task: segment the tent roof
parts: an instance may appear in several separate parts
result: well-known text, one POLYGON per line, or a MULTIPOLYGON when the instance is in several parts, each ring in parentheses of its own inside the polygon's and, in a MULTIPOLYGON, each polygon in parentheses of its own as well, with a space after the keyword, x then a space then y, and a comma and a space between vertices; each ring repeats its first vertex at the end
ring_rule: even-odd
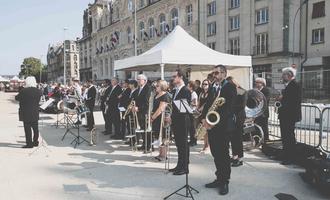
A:
POLYGON ((21 80, 16 76, 15 76, 10 80, 21 80))
POLYGON ((9 82, 9 80, 5 78, 4 79, 1 75, 0 78, 0 82, 9 82))
POLYGON ((221 53, 217 51, 213 50, 201 43, 190 35, 182 28, 180 26, 176 26, 176 28, 166 37, 156 45, 152 48, 139 56, 135 56, 120 60, 115 61, 115 70, 143 70, 154 69, 155 65, 165 64, 167 68, 171 66, 185 65, 214 66, 220 64, 226 65, 230 68, 245 67, 252 67, 252 61, 251 56, 238 56, 227 54, 221 53))

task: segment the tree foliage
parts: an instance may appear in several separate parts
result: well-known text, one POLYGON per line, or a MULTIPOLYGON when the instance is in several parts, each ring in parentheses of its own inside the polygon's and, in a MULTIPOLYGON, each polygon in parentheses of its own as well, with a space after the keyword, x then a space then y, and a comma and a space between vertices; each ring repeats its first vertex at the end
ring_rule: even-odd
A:
POLYGON ((21 66, 21 70, 19 74, 21 76, 27 77, 28 76, 35 76, 37 80, 38 81, 39 81, 40 73, 41 69, 42 71, 44 67, 40 59, 32 57, 27 57, 29 58, 24 58, 23 62, 21 66))

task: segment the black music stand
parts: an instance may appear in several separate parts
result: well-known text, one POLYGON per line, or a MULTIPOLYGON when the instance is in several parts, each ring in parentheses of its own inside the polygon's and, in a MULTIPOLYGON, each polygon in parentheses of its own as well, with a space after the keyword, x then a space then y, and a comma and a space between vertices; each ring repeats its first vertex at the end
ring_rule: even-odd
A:
MULTIPOLYGON (((176 106, 180 113, 184 114, 185 116, 185 125, 186 123, 185 130, 185 137, 186 147, 185 152, 187 157, 185 165, 187 166, 187 171, 188 169, 188 161, 189 153, 188 148, 190 148, 188 144, 188 128, 187 126, 189 118, 189 114, 192 114, 192 109, 186 99, 182 99, 174 101, 174 105, 176 106)), ((192 192, 192 191, 196 191, 194 192, 199 193, 199 191, 198 191, 189 185, 189 180, 188 171, 186 174, 186 184, 169 195, 164 198, 164 200, 168 199, 169 198, 175 194, 184 197, 194 199, 192 192), (185 189, 185 195, 178 193, 178 192, 182 190, 185 189)))
POLYGON ((88 141, 80 135, 80 127, 79 123, 77 124, 76 125, 73 119, 71 119, 73 118, 68 116, 73 114, 69 114, 69 111, 64 111, 64 117, 66 121, 66 131, 63 136, 62 138, 62 142, 64 140, 66 135, 69 133, 74 136, 74 138, 72 142, 69 144, 73 144, 75 149, 77 145, 79 145, 84 142, 88 143, 88 141), (77 129, 77 134, 76 134, 71 130, 73 129, 77 129))

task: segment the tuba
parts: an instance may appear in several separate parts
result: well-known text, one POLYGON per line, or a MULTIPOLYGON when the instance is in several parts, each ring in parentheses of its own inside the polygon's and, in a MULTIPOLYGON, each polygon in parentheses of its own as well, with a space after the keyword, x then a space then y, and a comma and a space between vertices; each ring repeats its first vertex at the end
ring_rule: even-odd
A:
POLYGON ((247 101, 245 109, 246 115, 246 120, 244 126, 246 128, 254 127, 260 131, 261 135, 256 134, 256 135, 251 134, 252 143, 253 141, 253 146, 257 147, 261 145, 264 139, 264 134, 262 128, 254 122, 254 119, 262 115, 267 108, 267 102, 265 97, 263 93, 256 89, 252 89, 252 90, 247 91, 247 101))
MULTIPOLYGON (((218 112, 215 111, 225 103, 225 99, 222 97, 218 97, 220 96, 216 97, 208 111, 206 115, 206 121, 210 126, 214 126, 220 122, 220 116, 218 112)), ((204 137, 207 132, 207 128, 202 125, 204 124, 200 123, 197 128, 195 137, 198 139, 200 139, 204 138, 204 137)))

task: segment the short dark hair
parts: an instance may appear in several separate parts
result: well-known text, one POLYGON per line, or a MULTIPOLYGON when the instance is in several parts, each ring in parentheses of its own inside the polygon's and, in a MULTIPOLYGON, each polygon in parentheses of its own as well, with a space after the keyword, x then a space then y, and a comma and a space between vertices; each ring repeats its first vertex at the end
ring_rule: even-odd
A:
POLYGON ((219 64, 221 65, 217 65, 213 68, 219 68, 223 70, 223 72, 224 70, 227 75, 227 70, 226 66, 219 64))
POLYGON ((135 88, 139 86, 138 85, 137 81, 132 79, 133 80, 129 80, 129 84, 134 86, 135 88))
POLYGON ((200 80, 195 80, 196 85, 200 86, 201 82, 200 80))
POLYGON ((185 78, 185 76, 184 72, 180 69, 176 69, 177 75, 177 76, 182 78, 184 81, 185 78))
POLYGON ((85 82, 89 83, 93 83, 93 80, 91 79, 89 79, 85 82))
POLYGON ((129 84, 129 80, 127 79, 123 82, 129 84))
POLYGON ((110 79, 105 79, 105 81, 104 79, 105 83, 110 84, 111 83, 110 79))

